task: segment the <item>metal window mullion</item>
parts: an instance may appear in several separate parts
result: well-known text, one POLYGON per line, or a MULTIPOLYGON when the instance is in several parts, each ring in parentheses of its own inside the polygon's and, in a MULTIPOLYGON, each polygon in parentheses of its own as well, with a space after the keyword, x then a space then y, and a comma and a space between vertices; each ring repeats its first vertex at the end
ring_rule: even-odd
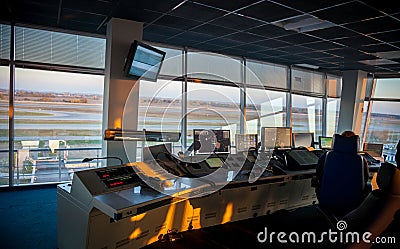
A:
POLYGON ((241 109, 240 116, 240 134, 245 134, 247 129, 246 124, 247 117, 246 98, 246 60, 247 59, 243 58, 242 63, 242 68, 241 66, 242 72, 241 71, 242 80, 241 78, 242 86, 240 89, 240 111, 241 109))
POLYGON ((15 80, 15 26, 14 22, 11 23, 10 46, 10 66, 9 70, 10 74, 9 85, 9 185, 10 187, 14 186, 14 166, 15 162, 14 157, 14 102, 15 80))
MULTIPOLYGON (((322 136, 326 136, 327 130, 327 107, 328 89, 328 77, 326 73, 323 75, 325 76, 324 80, 325 90, 325 95, 322 101, 322 136)), ((317 136, 317 134, 314 135, 317 136)))
POLYGON ((182 105, 181 116, 182 121, 181 130, 181 143, 182 149, 185 153, 187 146, 187 89, 188 85, 187 72, 187 48, 185 47, 183 51, 182 62, 182 71, 183 75, 182 90, 182 100, 181 107, 182 105))
POLYGON ((287 70, 287 86, 289 91, 287 95, 286 102, 286 127, 292 127, 292 76, 291 78, 292 72, 292 68, 290 65, 287 70))

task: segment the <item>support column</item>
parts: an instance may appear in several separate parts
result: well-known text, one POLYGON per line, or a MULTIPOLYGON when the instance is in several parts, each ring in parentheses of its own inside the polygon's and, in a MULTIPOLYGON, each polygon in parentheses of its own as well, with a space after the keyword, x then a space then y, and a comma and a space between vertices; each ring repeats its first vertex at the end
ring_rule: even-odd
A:
MULTIPOLYGON (((105 75, 103 107, 103 122, 102 126, 103 136, 106 128, 122 128, 122 120, 125 104, 131 90, 134 96, 129 97, 135 99, 135 106, 130 106, 129 111, 129 116, 124 118, 130 121, 124 120, 124 124, 129 123, 129 128, 124 125, 124 129, 137 130, 138 115, 139 81, 137 81, 124 77, 123 70, 125 59, 128 53, 131 43, 135 40, 142 41, 143 24, 138 22, 116 18, 112 18, 107 25, 105 69, 105 75)), ((131 158, 136 158, 136 144, 130 144, 130 151, 133 147, 135 149, 129 152, 129 161, 126 153, 122 141, 103 141, 103 156, 115 156, 121 158, 125 164, 133 159, 131 158)), ((107 165, 115 165, 119 162, 112 159, 107 161, 107 165)))
POLYGON ((362 71, 356 70, 350 71, 345 71, 343 75, 343 82, 342 89, 340 110, 339 114, 338 131, 340 133, 346 130, 351 130, 360 135, 361 130, 363 107, 364 103, 366 86, 367 78, 367 73, 362 71))

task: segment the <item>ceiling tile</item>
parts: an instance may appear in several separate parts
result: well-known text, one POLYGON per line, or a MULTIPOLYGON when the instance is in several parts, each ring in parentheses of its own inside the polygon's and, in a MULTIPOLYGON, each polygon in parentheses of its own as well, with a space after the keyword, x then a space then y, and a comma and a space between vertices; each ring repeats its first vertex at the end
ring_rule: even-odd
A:
POLYGON ((337 24, 342 24, 346 23, 359 21, 384 15, 378 11, 363 4, 358 2, 353 1, 355 2, 351 2, 315 12, 313 14, 321 19, 330 21, 337 24))
POLYGON ((320 41, 320 39, 304 34, 299 33, 297 34, 290 35, 288 36, 280 37, 279 40, 291 43, 297 45, 314 42, 319 41, 320 41))
POLYGON ((398 49, 388 44, 378 43, 379 44, 375 44, 365 45, 360 48, 360 50, 370 53, 373 53, 384 52, 397 50, 398 49))
POLYGON ((398 21, 389 17, 380 17, 382 18, 377 18, 369 20, 354 23, 345 25, 347 27, 358 32, 365 33, 363 34, 368 34, 386 31, 395 30, 399 29, 400 27, 400 21, 398 21))
POLYGON ((278 27, 274 25, 267 24, 267 25, 262 26, 250 29, 250 30, 247 31, 256 34, 261 35, 267 38, 273 38, 287 35, 294 34, 296 33, 293 31, 287 31, 282 28, 278 27))
POLYGON ((303 44, 303 46, 311 48, 317 50, 328 50, 340 48, 343 46, 340 46, 334 43, 325 41, 319 41, 311 43, 303 44))
POLYGON ((375 8, 388 14, 396 13, 400 12, 400 5, 398 1, 385 1, 384 3, 380 1, 374 0, 361 0, 365 3, 375 8))
POLYGON ((201 3, 207 5, 222 9, 229 11, 233 11, 244 7, 254 3, 256 1, 252 0, 242 0, 228 1, 224 1, 206 0, 195 0, 195 2, 201 3))
POLYGON ((398 30, 386 32, 383 32, 370 35, 371 36, 385 42, 400 42, 400 29, 398 29, 398 30))
POLYGON ((268 22, 272 22, 276 21, 290 17, 302 14, 301 12, 291 9, 269 2, 265 1, 258 4, 249 7, 239 11, 238 13, 261 20, 268 22))
POLYGON ((212 25, 208 24, 204 24, 204 25, 199 26, 191 30, 192 31, 200 33, 205 33, 214 36, 224 36, 236 32, 238 31, 236 31, 219 26, 212 25))
POLYGON ((198 21, 203 22, 208 22, 216 18, 223 16, 226 12, 218 10, 208 7, 200 5, 190 2, 186 2, 169 14, 171 15, 181 17, 185 19, 189 19, 198 21))
POLYGON ((246 32, 238 32, 224 37, 225 38, 240 41, 248 43, 249 41, 254 42, 265 39, 266 38, 256 35, 246 32))
POLYGON ((262 22, 252 19, 241 16, 234 14, 230 14, 225 16, 224 16, 213 21, 209 23, 211 24, 221 26, 238 30, 244 30, 259 26, 263 24, 262 22))
POLYGON ((373 39, 366 36, 353 36, 355 37, 351 37, 340 39, 335 40, 335 42, 348 46, 354 48, 359 48, 363 45, 372 44, 377 43, 377 41, 373 39))
POLYGON ((338 26, 328 28, 319 30, 308 32, 307 33, 311 35, 325 39, 330 40, 338 38, 355 36, 357 34, 356 33, 352 31, 345 28, 338 26))
POLYGON ((301 11, 308 12, 317 10, 332 6, 334 5, 343 3, 343 0, 329 0, 319 1, 299 0, 278 0, 275 2, 278 2, 287 6, 290 7, 294 8, 301 11))
POLYGON ((288 53, 296 54, 300 54, 310 52, 314 50, 310 48, 300 45, 289 45, 291 46, 281 47, 279 49, 288 53))
POLYGON ((281 47, 285 47, 289 45, 290 45, 290 43, 274 39, 268 39, 260 41, 253 43, 264 47, 270 48, 281 47))
POLYGON ((152 24, 158 25, 165 26, 178 29, 185 30, 195 27, 202 24, 202 22, 195 21, 181 18, 179 17, 167 15, 164 15, 155 22, 152 24))

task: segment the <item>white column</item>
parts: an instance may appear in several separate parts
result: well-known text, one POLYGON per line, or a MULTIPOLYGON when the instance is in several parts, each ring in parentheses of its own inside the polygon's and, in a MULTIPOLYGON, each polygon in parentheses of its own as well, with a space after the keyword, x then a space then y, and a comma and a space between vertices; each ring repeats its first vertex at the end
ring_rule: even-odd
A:
POLYGON ((346 130, 351 130, 360 136, 361 129, 363 108, 365 96, 366 85, 367 77, 367 73, 362 71, 356 70, 346 71, 343 74, 343 83, 342 88, 340 110, 339 114, 338 131, 340 133, 346 130))
MULTIPOLYGON (((136 106, 131 106, 129 116, 124 118, 129 118, 130 129, 137 130, 138 103, 139 93, 139 81, 137 81, 124 77, 123 70, 125 59, 128 53, 131 43, 135 40, 142 41, 143 24, 138 22, 116 18, 112 18, 107 25, 106 51, 105 72, 103 111, 103 122, 102 126, 103 136, 106 128, 122 128, 122 120, 125 103, 132 89, 136 101, 136 106)), ((119 141, 103 141, 103 156, 116 156, 121 158, 125 164, 128 160, 123 146, 123 142, 119 141)), ((113 165, 118 164, 118 161, 111 159, 107 161, 107 165, 113 165)), ((136 150, 129 155, 136 154, 136 150)))

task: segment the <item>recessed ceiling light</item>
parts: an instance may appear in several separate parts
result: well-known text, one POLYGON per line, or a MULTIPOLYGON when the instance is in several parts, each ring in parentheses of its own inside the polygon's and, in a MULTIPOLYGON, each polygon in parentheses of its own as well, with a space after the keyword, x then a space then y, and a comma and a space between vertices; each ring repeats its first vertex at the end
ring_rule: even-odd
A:
POLYGON ((368 65, 376 66, 377 65, 384 65, 399 64, 398 62, 386 59, 375 59, 373 60, 366 60, 358 61, 358 62, 368 65))
POLYGON ((308 14, 304 14, 297 16, 288 18, 274 22, 272 23, 275 25, 283 28, 286 30, 291 30, 299 32, 306 32, 311 31, 328 28, 334 26, 335 24, 331 22, 323 20, 308 14))
POLYGON ((295 64, 295 66, 303 67, 313 69, 317 69, 320 67, 318 66, 313 65, 309 64, 304 63, 300 64, 295 64))

